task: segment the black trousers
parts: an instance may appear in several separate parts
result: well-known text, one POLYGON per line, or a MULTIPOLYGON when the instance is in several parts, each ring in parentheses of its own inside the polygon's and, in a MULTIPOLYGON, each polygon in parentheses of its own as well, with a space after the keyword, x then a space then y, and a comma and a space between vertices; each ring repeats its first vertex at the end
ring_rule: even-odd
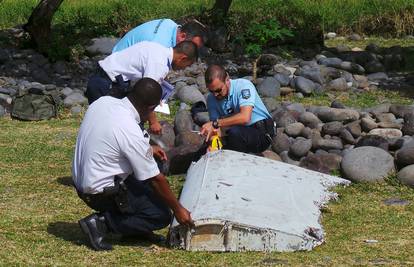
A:
POLYGON ((125 180, 127 202, 128 207, 125 207, 121 210, 117 204, 114 196, 102 196, 101 194, 93 195, 84 195, 80 194, 81 197, 88 206, 93 209, 100 212, 104 215, 109 227, 112 232, 126 236, 133 236, 147 233, 164 228, 170 224, 172 220, 172 214, 168 206, 156 195, 151 186, 150 182, 143 182, 139 181, 132 175, 125 180))
POLYGON ((230 127, 226 132, 225 143, 222 148, 247 153, 259 153, 265 151, 270 145, 272 141, 272 137, 274 136, 273 122, 270 118, 268 122, 265 120, 250 126, 241 126, 241 125, 230 127))
POLYGON ((115 97, 121 98, 125 96, 129 86, 129 81, 123 81, 121 74, 116 77, 117 81, 113 83, 104 70, 98 65, 95 73, 88 79, 87 89, 85 94, 88 99, 88 103, 91 104, 102 96, 111 95, 115 97))

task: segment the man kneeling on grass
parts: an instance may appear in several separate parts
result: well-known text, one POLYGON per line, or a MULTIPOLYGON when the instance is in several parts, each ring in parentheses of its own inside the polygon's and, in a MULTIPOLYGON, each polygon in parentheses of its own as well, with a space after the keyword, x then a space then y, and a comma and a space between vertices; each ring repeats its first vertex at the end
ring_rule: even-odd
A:
POLYGON ((119 99, 109 96, 101 97, 88 108, 78 134, 72 167, 73 180, 79 197, 91 208, 98 211, 80 220, 79 223, 82 230, 87 236, 92 247, 96 250, 109 250, 113 247, 103 240, 108 233, 116 233, 125 236, 137 236, 154 237, 153 231, 166 227, 172 220, 171 208, 178 222, 188 226, 193 225, 190 214, 177 200, 171 190, 165 177, 159 170, 153 156, 166 161, 166 154, 162 149, 156 146, 151 147, 149 143, 149 134, 139 126, 147 120, 149 115, 160 102, 162 90, 159 84, 151 78, 143 78, 136 83, 133 89, 126 97, 119 99))

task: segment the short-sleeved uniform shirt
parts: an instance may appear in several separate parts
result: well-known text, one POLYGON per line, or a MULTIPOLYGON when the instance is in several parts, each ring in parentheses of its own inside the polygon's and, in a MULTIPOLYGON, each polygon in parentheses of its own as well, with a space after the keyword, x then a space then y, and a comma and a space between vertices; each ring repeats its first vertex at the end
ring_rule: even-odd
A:
POLYGON ((235 79, 230 81, 230 87, 228 96, 225 99, 219 100, 216 99, 213 94, 209 93, 207 100, 208 110, 211 121, 221 118, 232 116, 240 112, 240 107, 245 106, 253 106, 252 116, 250 122, 246 125, 251 125, 261 120, 271 118, 270 114, 264 105, 253 84, 249 81, 245 79, 235 79))
POLYGON ((179 25, 170 19, 159 19, 146 22, 136 27, 127 33, 113 48, 112 53, 120 51, 142 41, 150 41, 158 43, 166 47, 176 47, 176 36, 179 25))
POLYGON ((131 46, 121 51, 112 54, 97 63, 101 66, 101 67, 108 75, 113 82, 117 82, 115 76, 122 75, 124 81, 133 81, 148 77, 160 82, 165 78, 171 68, 171 65, 173 57, 173 49, 165 47, 157 43, 144 41, 131 46))
POLYGON ((133 173, 135 178, 142 181, 153 177, 159 174, 159 169, 153 157, 153 152, 149 142, 149 135, 139 127, 140 118, 138 113, 127 97, 119 99, 108 96, 104 96, 95 101, 89 107, 84 117, 78 133, 72 167, 72 174, 74 183, 77 189, 83 193, 93 194, 102 192, 104 187, 114 186, 114 175, 119 176, 124 179, 133 173))

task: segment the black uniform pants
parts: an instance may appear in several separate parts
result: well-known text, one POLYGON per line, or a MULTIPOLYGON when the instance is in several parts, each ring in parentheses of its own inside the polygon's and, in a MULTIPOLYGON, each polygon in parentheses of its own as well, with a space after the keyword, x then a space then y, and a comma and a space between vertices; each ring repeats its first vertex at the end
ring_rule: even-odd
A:
POLYGON ((95 73, 88 79, 87 89, 85 94, 88 99, 88 103, 91 104, 96 100, 102 96, 111 95, 115 97, 121 98, 125 96, 129 86, 129 81, 123 81, 121 74, 116 77, 117 81, 113 82, 102 68, 98 65, 95 73))
POLYGON ((79 195, 90 208, 100 212, 104 215, 109 227, 112 232, 128 236, 140 235, 164 228, 170 224, 172 219, 172 213, 166 204, 156 195, 151 186, 150 182, 143 182, 139 181, 132 175, 125 180, 126 191, 122 197, 126 197, 127 201, 126 206, 120 208, 117 203, 119 195, 107 196, 103 194, 83 194, 79 193, 79 195))
POLYGON ((274 127, 272 119, 268 119, 256 123, 250 126, 243 126, 239 125, 231 127, 226 131, 225 143, 222 148, 247 153, 259 153, 265 151, 270 145, 272 141, 272 137, 274 136, 274 127))

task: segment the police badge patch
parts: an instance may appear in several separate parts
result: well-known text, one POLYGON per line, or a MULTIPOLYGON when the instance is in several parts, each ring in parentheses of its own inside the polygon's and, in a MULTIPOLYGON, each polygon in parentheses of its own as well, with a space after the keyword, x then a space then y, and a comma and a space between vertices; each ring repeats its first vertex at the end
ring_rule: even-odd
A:
POLYGON ((251 94, 250 93, 250 89, 243 89, 241 90, 242 98, 245 99, 246 99, 250 98, 251 94))

